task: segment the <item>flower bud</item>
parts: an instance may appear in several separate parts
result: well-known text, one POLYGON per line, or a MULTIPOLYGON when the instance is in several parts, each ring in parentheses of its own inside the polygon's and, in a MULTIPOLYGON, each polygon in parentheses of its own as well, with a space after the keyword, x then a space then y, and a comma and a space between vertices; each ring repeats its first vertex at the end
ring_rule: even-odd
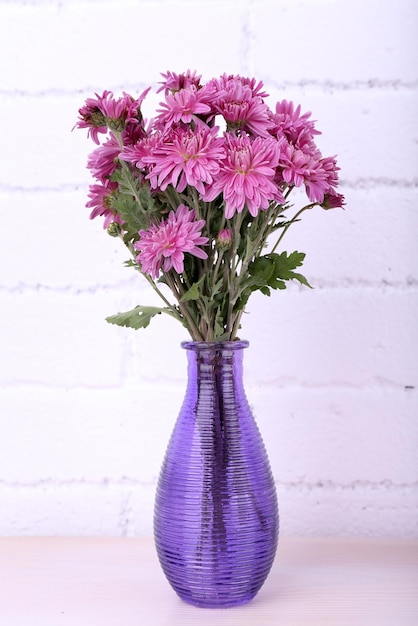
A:
POLYGON ((216 244, 219 249, 223 251, 224 251, 228 250, 231 246, 232 242, 232 233, 230 229, 222 229, 218 234, 216 238, 216 244))
POLYGON ((324 209, 327 210, 335 208, 341 208, 345 205, 345 200, 344 195, 332 192, 334 193, 325 194, 323 201, 320 206, 324 209))
POLYGON ((119 236, 121 232, 121 228, 119 224, 116 222, 110 222, 110 223, 107 228, 107 232, 110 236, 115 237, 119 236))

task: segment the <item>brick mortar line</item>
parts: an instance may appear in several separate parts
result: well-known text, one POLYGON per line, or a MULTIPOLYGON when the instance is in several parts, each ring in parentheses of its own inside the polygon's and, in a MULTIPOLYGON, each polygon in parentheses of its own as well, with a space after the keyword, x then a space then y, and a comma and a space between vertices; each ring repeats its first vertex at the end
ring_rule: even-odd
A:
MULTIPOLYGON (((298 382, 294 379, 291 383, 287 380, 283 383, 278 380, 269 380, 263 383, 263 390, 270 389, 281 392, 311 392, 320 393, 333 391, 347 393, 366 393, 375 392, 382 393, 413 394, 418 391, 418 386, 411 384, 402 384, 387 380, 376 380, 374 384, 355 384, 338 381, 331 381, 321 384, 311 384, 304 382, 298 382)), ((45 393, 68 393, 87 392, 91 393, 104 392, 126 392, 130 389, 138 389, 138 378, 133 379, 128 376, 120 383, 102 385, 62 384, 51 384, 47 382, 38 380, 29 381, 25 380, 16 380, 8 384, 0 384, 0 393, 20 393, 24 390, 45 393), (134 380, 134 386, 132 386, 131 380, 134 380)), ((183 376, 178 379, 168 379, 164 377, 139 379, 142 385, 153 389, 157 386, 165 385, 167 391, 178 391, 178 384, 185 384, 186 378, 186 369, 183 376)), ((254 396, 261 386, 247 383, 247 391, 249 396, 254 390, 254 396)), ((254 398, 249 397, 250 406, 254 406, 254 398)))
MULTIPOLYGON (((95 295, 101 292, 108 293, 110 289, 116 293, 128 288, 133 284, 138 285, 135 292, 140 296, 142 291, 146 295, 145 287, 143 291, 136 281, 127 277, 124 281, 119 280, 115 283, 106 283, 83 287, 79 287, 71 284, 60 286, 52 286, 40 284, 32 284, 20 283, 13 285, 0 285, 0 295, 18 295, 41 294, 62 295, 72 297, 87 295, 95 295)), ((406 292, 410 295, 418 290, 418 278, 412 277, 408 278, 404 281, 388 281, 384 279, 377 281, 368 281, 343 277, 339 280, 333 281, 313 277, 309 278, 317 292, 326 292, 335 293, 336 291, 351 292, 356 290, 364 292, 369 291, 387 294, 406 292)), ((288 293, 305 293, 305 288, 296 286, 289 286, 288 293)))
POLYGON ((266 77, 262 80, 265 84, 274 86, 274 88, 283 90, 291 88, 299 88, 314 87, 319 89, 325 93, 328 93, 333 90, 344 92, 347 91, 368 91, 372 90, 377 91, 383 91, 387 90, 399 92, 401 90, 405 90, 409 91, 418 89, 418 80, 406 81, 397 78, 387 79, 372 78, 365 80, 356 79, 349 81, 320 80, 310 79, 301 79, 298 81, 286 81, 280 82, 266 77))
MULTIPOLYGON (((95 488, 97 487, 105 489, 109 488, 130 487, 153 488, 157 485, 157 480, 142 482, 136 479, 127 477, 120 479, 87 480, 83 479, 40 479, 33 482, 0 480, 0 489, 4 488, 25 489, 43 489, 46 487, 52 487, 65 488, 70 487, 95 488)), ((284 489, 302 489, 308 491, 323 491, 327 490, 332 491, 354 491, 358 489, 366 489, 374 491, 380 489, 397 491, 406 489, 411 491, 418 490, 418 481, 407 483, 397 483, 384 479, 380 481, 355 480, 349 483, 339 483, 329 480, 313 482, 295 481, 287 482, 279 481, 275 481, 276 487, 284 489)))
MULTIPOLYGON (((353 190, 376 190, 376 188, 384 189, 391 188, 401 190, 418 189, 418 178, 405 179, 405 178, 374 177, 362 178, 352 179, 341 179, 339 187, 343 194, 345 189, 353 190)), ((0 183, 0 193, 16 193, 29 194, 81 192, 86 193, 89 186, 93 181, 89 179, 88 181, 73 183, 68 183, 64 182, 55 186, 46 186, 42 185, 36 186, 25 186, 11 185, 0 183)))
MULTIPOLYGON (((346 82, 338 81, 321 81, 309 79, 302 79, 298 81, 291 81, 277 82, 268 77, 262 77, 260 73, 257 78, 262 79, 266 88, 272 87, 281 91, 292 89, 305 89, 309 87, 314 88, 324 94, 329 94, 330 92, 377 91, 395 93, 403 91, 409 92, 418 90, 418 81, 403 81, 399 79, 383 79, 355 80, 346 82)), ((7 89, 0 89, 0 96, 7 98, 36 98, 51 97, 61 98, 76 97, 82 99, 106 88, 102 85, 88 85, 75 89, 63 89, 49 88, 37 90, 7 89)), ((141 82, 105 85, 107 89, 111 89, 116 93, 126 91, 139 94, 149 86, 157 88, 158 81, 145 82, 141 82)), ((245 58, 245 65, 251 65, 251 58, 245 58)))

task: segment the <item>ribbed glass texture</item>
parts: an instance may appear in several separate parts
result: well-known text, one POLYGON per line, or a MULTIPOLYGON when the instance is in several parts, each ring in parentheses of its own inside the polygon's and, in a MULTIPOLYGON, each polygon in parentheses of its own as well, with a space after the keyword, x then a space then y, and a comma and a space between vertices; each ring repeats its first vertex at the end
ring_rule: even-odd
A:
POLYGON ((154 535, 161 566, 172 587, 182 599, 191 604, 203 607, 224 607, 240 605, 251 600, 261 588, 272 566, 277 546, 279 524, 276 491, 265 448, 244 393, 242 371, 243 349, 249 345, 246 341, 218 343, 186 342, 181 345, 188 351, 188 384, 184 401, 167 449, 158 484, 154 515, 154 535))

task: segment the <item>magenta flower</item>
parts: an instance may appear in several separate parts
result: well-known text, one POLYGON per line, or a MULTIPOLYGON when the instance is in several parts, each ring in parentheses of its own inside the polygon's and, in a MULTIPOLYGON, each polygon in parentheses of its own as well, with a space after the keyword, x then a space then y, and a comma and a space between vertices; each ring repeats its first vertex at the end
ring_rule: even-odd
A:
POLYGON ((275 172, 279 159, 279 143, 272 138, 266 139, 258 137, 252 141, 246 134, 239 137, 228 133, 226 140, 227 144, 225 158, 221 164, 220 174, 205 193, 202 199, 209 201, 214 199, 222 192, 225 203, 225 215, 228 220, 237 212, 241 212, 246 205, 251 215, 255 217, 260 210, 267 210, 271 201, 285 202, 280 190, 274 181, 275 172))
POLYGON ((314 128, 314 121, 309 120, 310 112, 301 115, 301 108, 299 104, 295 109, 293 102, 283 101, 276 103, 276 112, 272 115, 272 119, 274 126, 271 131, 278 139, 283 136, 292 144, 297 148, 306 150, 307 145, 312 144, 314 135, 322 134, 314 128))
POLYGON ((338 173, 339 168, 337 167, 335 157, 322 158, 320 151, 318 150, 311 169, 305 181, 305 185, 308 197, 313 202, 323 204, 326 194, 335 194, 334 188, 338 185, 338 173))
POLYGON ((124 129, 122 132, 122 138, 123 146, 131 146, 147 136, 146 131, 142 123, 138 122, 139 121, 133 122, 127 121, 124 129))
POLYGON ((314 164, 312 156, 299 149, 296 148, 291 144, 284 140, 279 143, 281 150, 280 155, 279 170, 281 174, 282 180, 290 186, 294 186, 299 187, 306 181, 314 164))
POLYGON ((134 123, 142 123, 142 115, 140 109, 142 103, 150 88, 147 88, 136 100, 130 95, 124 92, 122 97, 115 99, 112 92, 106 92, 106 97, 101 100, 100 105, 100 109, 108 120, 108 124, 111 123, 115 124, 120 127, 120 129, 124 128, 127 122, 134 123))
POLYGON ((325 194, 330 191, 331 188, 326 178, 326 175, 320 164, 321 163, 316 163, 307 173, 305 180, 305 187, 308 198, 311 202, 321 204, 324 200, 325 194))
MULTIPOLYGON (((157 147, 162 143, 163 139, 162 133, 158 132, 158 131, 138 141, 134 146, 125 146, 119 156, 120 159, 134 164, 139 169, 146 172, 151 173, 156 161, 154 154, 157 147)), ((157 188, 157 176, 151 177, 150 175, 150 184, 153 189, 157 188)))
POLYGON ((210 106, 205 102, 205 90, 198 90, 194 84, 173 93, 167 93, 165 102, 160 103, 161 109, 158 109, 159 114, 155 119, 155 127, 161 129, 181 122, 188 124, 193 121, 197 124, 202 124, 202 122, 197 116, 203 114, 208 114, 211 110, 210 106))
POLYGON ((189 69, 185 73, 181 74, 177 74, 173 72, 161 73, 161 75, 165 80, 160 83, 162 85, 157 91, 157 93, 163 91, 172 93, 191 86, 192 85, 199 87, 200 83, 201 75, 196 75, 196 71, 191 72, 189 69))
POLYGON ((80 110, 76 127, 85 129, 96 144, 88 158, 88 168, 95 184, 89 187, 87 203, 91 218, 101 217, 108 234, 120 238, 131 252, 137 268, 164 301, 164 307, 142 307, 107 319, 121 325, 146 326, 156 310, 175 316, 190 333, 193 341, 234 341, 249 294, 258 289, 267 296, 275 286, 285 287, 285 279, 308 285, 298 268, 304 255, 299 253, 288 254, 280 249, 282 238, 292 224, 298 222, 303 212, 316 206, 327 210, 345 206, 344 196, 337 192, 339 171, 335 157, 323 157, 316 144, 317 131, 310 112, 304 113, 299 105, 283 99, 271 107, 262 81, 226 73, 202 83, 197 72, 189 69, 179 74, 169 71, 162 73, 157 91, 161 93, 157 110, 146 123, 140 107, 148 89, 138 99, 124 92, 117 98, 109 90, 88 99, 80 110), (271 254, 266 253, 277 248, 289 271, 285 276, 271 254), (158 287, 161 282, 172 292, 173 302, 158 287))
POLYGON ((254 78, 244 77, 237 75, 227 74, 225 73, 217 79, 213 79, 208 82, 213 82, 216 84, 217 90, 220 93, 227 88, 227 86, 231 81, 235 81, 239 82, 244 86, 249 87, 253 96, 258 96, 262 98, 268 97, 270 95, 268 93, 262 90, 264 86, 262 81, 258 81, 254 78))
POLYGON ((96 98, 88 98, 86 101, 84 106, 79 109, 80 120, 76 123, 75 128, 88 128, 88 135, 96 144, 100 144, 98 134, 107 132, 107 126, 102 104, 111 92, 105 90, 101 96, 95 94, 96 98))
POLYGON ((221 79, 212 81, 209 85, 215 85, 217 96, 213 103, 213 106, 216 112, 222 115, 226 122, 228 130, 243 130, 255 136, 266 137, 270 136, 269 130, 273 125, 271 119, 271 111, 258 93, 263 83, 256 85, 239 77, 227 77, 224 75, 221 79))
POLYGON ((195 130, 178 128, 165 137, 153 151, 152 155, 142 156, 142 162, 152 168, 147 177, 150 181, 151 187, 163 190, 170 184, 180 192, 184 191, 187 185, 194 186, 202 195, 205 190, 204 183, 211 184, 220 169, 220 162, 224 155, 223 147, 224 139, 216 136, 218 131, 217 127, 211 129, 206 126, 195 130))
POLYGON ((318 156, 321 156, 320 160, 320 165, 324 172, 326 176, 328 184, 332 187, 336 187, 339 183, 338 176, 338 172, 340 169, 337 165, 336 158, 335 156, 323 158, 318 151, 318 156))
POLYGON ((111 91, 104 91, 100 97, 97 93, 95 99, 90 98, 86 100, 85 106, 79 109, 80 120, 76 124, 76 128, 88 128, 88 134, 96 144, 99 144, 98 133, 106 133, 108 128, 121 131, 129 124, 137 126, 143 123, 140 107, 150 88, 148 88, 136 99, 124 92, 121 98, 115 99, 111 91))
POLYGON ((321 207, 326 210, 336 208, 342 208, 345 204, 345 199, 343 195, 338 193, 332 189, 327 193, 325 194, 321 207))
POLYGON ((87 167, 92 172, 93 176, 102 182, 102 183, 110 177, 116 168, 120 150, 119 143, 113 134, 111 134, 110 139, 91 153, 88 157, 87 167))
POLYGON ((162 220, 158 225, 154 224, 147 230, 139 231, 140 239, 134 243, 134 248, 140 251, 136 258, 145 273, 150 274, 153 279, 157 278, 162 268, 165 273, 174 268, 178 274, 183 273, 184 265, 184 253, 188 253, 202 259, 208 258, 206 252, 197 246, 208 244, 209 239, 201 235, 201 230, 205 224, 205 220, 195 220, 195 211, 189 209, 184 205, 180 205, 176 211, 171 211, 166 221, 162 220))
POLYGON ((121 217, 112 207, 112 199, 115 191, 117 191, 117 184, 115 183, 107 182, 107 184, 100 184, 90 185, 88 196, 91 199, 86 203, 86 207, 93 209, 90 214, 90 219, 100 216, 104 217, 103 229, 106 229, 110 223, 115 222, 119 224, 123 224, 123 221, 121 217))
POLYGON ((298 187, 304 184, 308 198, 312 202, 320 204, 324 201, 325 194, 330 193, 334 193, 332 188, 338 185, 338 179, 336 162, 334 157, 322 158, 321 152, 317 149, 307 152, 296 148, 284 139, 279 142, 281 149, 279 167, 276 179, 279 185, 283 181, 289 185, 298 187))

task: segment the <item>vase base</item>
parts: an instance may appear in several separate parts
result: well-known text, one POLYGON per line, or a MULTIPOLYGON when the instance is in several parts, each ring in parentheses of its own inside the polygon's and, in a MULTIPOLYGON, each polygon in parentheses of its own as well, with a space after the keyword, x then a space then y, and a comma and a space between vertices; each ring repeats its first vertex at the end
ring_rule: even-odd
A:
POLYGON ((187 604, 200 608, 213 609, 226 609, 241 606, 247 604, 252 601, 257 594, 257 592, 246 595, 245 597, 233 598, 217 597, 219 598, 207 598, 186 596, 177 594, 181 600, 187 604))

